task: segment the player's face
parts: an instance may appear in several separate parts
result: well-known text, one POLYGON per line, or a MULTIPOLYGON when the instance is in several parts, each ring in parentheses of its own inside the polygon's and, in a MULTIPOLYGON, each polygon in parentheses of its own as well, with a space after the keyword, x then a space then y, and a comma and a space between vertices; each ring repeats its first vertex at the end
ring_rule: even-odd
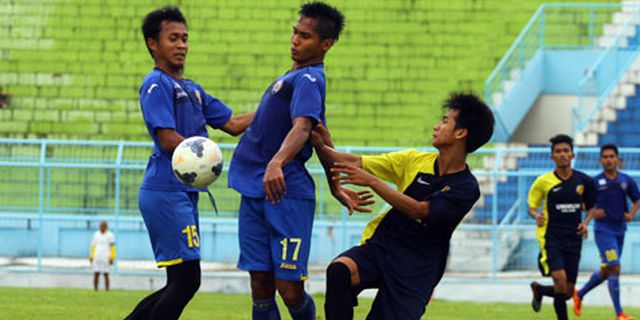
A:
POLYGON ((154 53, 154 57, 157 63, 165 66, 174 70, 181 70, 184 66, 188 49, 188 34, 186 26, 183 23, 171 21, 163 21, 161 27, 157 42, 155 39, 149 39, 148 41, 149 46, 154 53))
POLYGON ((605 149, 602 153, 600 158, 601 164, 604 170, 607 171, 613 171, 617 169, 619 162, 619 158, 615 151, 611 149, 605 149))
POLYGON ((432 144, 435 147, 439 149, 445 146, 453 144, 457 140, 463 139, 466 134, 467 129, 456 129, 456 120, 460 110, 450 109, 443 117, 441 122, 437 124, 434 128, 432 144))
POLYGON ((322 62, 323 59, 326 52, 332 45, 333 41, 327 39, 321 40, 320 36, 316 30, 316 26, 318 22, 316 19, 307 17, 301 17, 293 28, 293 32, 291 38, 291 56, 293 61, 299 66, 312 64, 322 62))
POLYGON ((571 147, 568 143, 558 143, 553 147, 553 151, 551 157, 555 163, 557 168, 566 168, 571 166, 571 162, 574 157, 574 154, 571 147))

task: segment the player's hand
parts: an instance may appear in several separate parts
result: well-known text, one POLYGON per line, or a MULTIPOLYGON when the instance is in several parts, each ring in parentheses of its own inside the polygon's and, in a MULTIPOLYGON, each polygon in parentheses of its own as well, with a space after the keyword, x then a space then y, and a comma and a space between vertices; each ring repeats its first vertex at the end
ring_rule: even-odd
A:
POLYGON ((348 209, 349 215, 351 215, 354 210, 358 212, 369 213, 373 210, 364 207, 375 203, 375 200, 371 199, 373 195, 369 190, 357 191, 344 187, 338 187, 336 190, 332 191, 333 196, 344 206, 348 209))
POLYGON ((537 226, 540 227, 544 226, 545 222, 545 218, 543 214, 534 214, 533 217, 536 221, 537 226))
POLYGON ((588 229, 586 224, 582 223, 581 222, 578 226, 577 230, 577 234, 581 236, 585 239, 588 237, 588 229))
POLYGON ((109 264, 112 265, 113 265, 113 259, 109 259, 109 264))
POLYGON ((263 184, 266 196, 268 200, 272 203, 279 202, 286 192, 286 185, 281 165, 273 162, 269 162, 266 169, 263 180, 263 184))
POLYGON ((598 208, 594 210, 593 214, 593 218, 597 220, 604 218, 606 216, 606 212, 602 208, 598 208))
POLYGON ((90 263, 93 263, 93 259, 91 258, 89 258, 90 263))
POLYGON ((632 221, 634 217, 629 213, 624 213, 624 215, 625 221, 630 222, 632 221))
POLYGON ((344 163, 336 162, 332 168, 331 167, 331 172, 340 174, 333 177, 334 181, 341 185, 344 184, 351 184, 361 186, 369 186, 378 179, 378 178, 371 174, 360 168, 348 163, 344 163))

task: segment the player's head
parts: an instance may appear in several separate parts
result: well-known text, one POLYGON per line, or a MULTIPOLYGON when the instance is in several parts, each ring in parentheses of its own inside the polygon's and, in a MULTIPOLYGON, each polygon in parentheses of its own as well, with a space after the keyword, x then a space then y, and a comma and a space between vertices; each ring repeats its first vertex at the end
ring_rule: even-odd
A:
POLYGON ((620 159, 619 157, 617 145, 613 144, 606 144, 600 147, 600 161, 602 166, 605 171, 614 171, 618 168, 620 159))
POLYGON ((293 60, 299 65, 305 65, 322 62, 324 57, 327 52, 339 38, 340 34, 344 27, 345 19, 342 13, 333 7, 321 2, 310 2, 302 5, 299 11, 300 16, 293 29, 293 33, 291 39, 291 55, 293 60))
POLYGON ((99 228, 101 233, 103 233, 107 231, 108 229, 108 225, 107 221, 102 221, 100 222, 100 226, 99 228))
POLYGON ((549 139, 551 146, 551 158, 555 163, 557 168, 566 168, 571 166, 571 162, 574 157, 573 148, 573 139, 569 136, 565 134, 559 134, 549 139))
POLYGON ((188 50, 188 40, 187 23, 185 18, 177 6, 166 6, 151 12, 144 18, 142 26, 142 31, 147 48, 157 64, 160 63, 170 68, 182 70, 188 50))
POLYGON ((494 125, 494 117, 489 107, 485 104, 476 96, 470 93, 452 93, 449 98, 445 101, 443 106, 447 111, 443 118, 442 122, 438 123, 434 128, 433 139, 432 145, 439 149, 445 148, 446 146, 456 144, 463 146, 466 153, 472 153, 490 140, 493 133, 494 125))

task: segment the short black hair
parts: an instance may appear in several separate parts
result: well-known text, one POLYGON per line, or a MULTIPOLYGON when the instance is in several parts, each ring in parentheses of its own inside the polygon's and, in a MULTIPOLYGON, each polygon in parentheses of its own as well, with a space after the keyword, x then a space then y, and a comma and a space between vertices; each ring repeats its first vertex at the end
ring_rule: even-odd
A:
POLYGON ((145 43, 149 52, 153 56, 151 50, 146 43, 147 43, 147 39, 151 38, 158 40, 161 30, 163 21, 167 21, 183 23, 186 28, 187 24, 186 19, 178 7, 167 5, 167 6, 154 10, 145 16, 142 25, 142 31, 145 43))
POLYGON ((475 95, 471 93, 467 93, 453 92, 450 96, 444 103, 443 107, 452 110, 458 110, 459 112, 456 118, 456 129, 468 129, 465 148, 467 153, 472 153, 490 140, 493 134, 495 120, 492 112, 488 106, 475 95))
POLYGON ((606 145, 602 145, 600 149, 600 156, 602 156, 602 155, 605 150, 613 150, 617 156, 618 155, 619 155, 618 151, 618 147, 614 144, 604 144, 606 145))
POLYGON ((565 143, 569 144, 572 152, 573 150, 573 139, 569 136, 565 134, 558 134, 549 139, 549 141, 551 144, 551 150, 552 154, 556 145, 561 143, 565 143))
POLYGON ((317 20, 317 31, 320 36, 321 40, 330 39, 337 41, 345 25, 345 16, 335 7, 333 7, 322 2, 309 2, 302 5, 299 11, 299 14, 304 17, 313 18, 317 20))

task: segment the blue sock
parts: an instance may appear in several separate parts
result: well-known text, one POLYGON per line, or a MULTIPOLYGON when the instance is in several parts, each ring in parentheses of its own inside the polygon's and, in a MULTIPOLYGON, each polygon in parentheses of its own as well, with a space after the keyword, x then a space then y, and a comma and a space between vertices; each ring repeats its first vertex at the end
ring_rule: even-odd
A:
POLYGON ((600 284, 605 280, 600 277, 600 273, 601 272, 597 271, 591 274, 591 276, 587 283, 578 291, 578 295, 581 299, 591 290, 596 287, 600 284))
POLYGON ((259 299, 253 298, 252 317, 253 320, 280 320, 280 315, 277 303, 276 304, 275 298, 265 299, 259 299))
POLYGON ((314 302, 312 298, 306 291, 303 300, 296 306, 292 307, 288 307, 291 316, 293 320, 315 320, 316 318, 315 306, 314 302))
POLYGON ((608 286, 610 295, 615 309, 616 315, 620 314, 623 311, 620 303, 619 284, 619 279, 618 275, 610 275, 608 278, 608 286))

